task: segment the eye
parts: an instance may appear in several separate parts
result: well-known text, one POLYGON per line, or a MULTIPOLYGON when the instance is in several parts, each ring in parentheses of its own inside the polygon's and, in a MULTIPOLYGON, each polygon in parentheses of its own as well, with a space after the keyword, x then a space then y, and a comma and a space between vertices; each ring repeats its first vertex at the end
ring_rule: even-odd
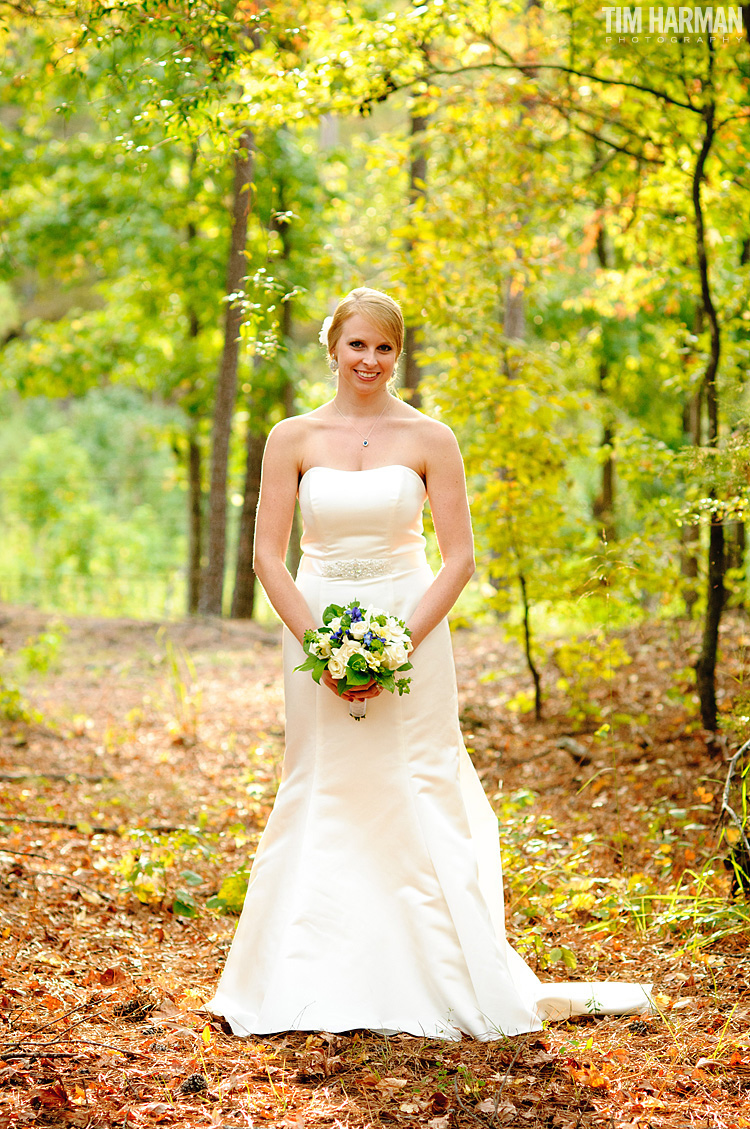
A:
POLYGON ((357 348, 362 346, 363 342, 358 339, 349 342, 349 346, 353 348, 357 348))
POLYGON ((377 347, 381 350, 385 352, 389 352, 392 351, 392 346, 389 344, 385 343, 377 347))

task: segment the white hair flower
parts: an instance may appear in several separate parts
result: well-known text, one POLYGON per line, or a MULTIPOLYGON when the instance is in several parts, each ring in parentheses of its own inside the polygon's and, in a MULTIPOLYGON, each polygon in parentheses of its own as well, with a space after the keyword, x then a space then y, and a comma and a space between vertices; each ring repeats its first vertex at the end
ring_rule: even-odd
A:
POLYGON ((328 348, 328 334, 333 320, 332 316, 328 316, 323 321, 319 335, 319 340, 322 346, 327 350, 328 348))

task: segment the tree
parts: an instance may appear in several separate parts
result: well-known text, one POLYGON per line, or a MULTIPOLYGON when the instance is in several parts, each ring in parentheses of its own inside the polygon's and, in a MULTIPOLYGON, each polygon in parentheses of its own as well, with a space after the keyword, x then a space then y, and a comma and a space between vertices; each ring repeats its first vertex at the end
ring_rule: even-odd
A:
POLYGON ((227 472, 233 412, 236 395, 241 326, 243 321, 243 286, 247 273, 245 253, 253 176, 253 135, 246 128, 242 133, 234 159, 234 172, 230 244, 227 265, 224 342, 217 381, 213 417, 211 474, 208 528, 208 560, 202 582, 200 609, 205 614, 221 615, 226 550, 227 494, 227 472))

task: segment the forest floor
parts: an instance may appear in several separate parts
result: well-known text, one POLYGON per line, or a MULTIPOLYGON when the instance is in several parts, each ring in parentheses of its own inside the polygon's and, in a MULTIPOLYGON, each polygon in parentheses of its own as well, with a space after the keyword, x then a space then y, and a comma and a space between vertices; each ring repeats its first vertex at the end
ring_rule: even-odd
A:
MULTIPOLYGON (((377 1036, 366 1031, 235 1039, 204 1012, 230 944, 236 918, 205 907, 210 897, 234 898, 274 799, 283 756, 283 720, 279 636, 245 623, 204 621, 167 624, 61 617, 0 605, 5 711, 20 717, 0 724, 0 1129, 13 1126, 363 1127, 526 1126, 530 1129, 750 1127, 750 904, 733 895, 718 818, 732 742, 711 745, 698 724, 689 671, 699 641, 697 624, 673 623, 631 629, 610 648, 598 643, 552 650, 545 663, 548 721, 523 712, 528 682, 517 648, 495 627, 456 631, 454 638, 465 739, 501 823, 510 937, 544 979, 653 980, 658 1011, 650 1017, 586 1018, 551 1025, 538 1034, 488 1043, 377 1036), (35 715, 22 718, 23 705, 8 688, 16 680, 35 715)), ((720 694, 723 707, 747 691, 750 624, 732 617, 723 626, 720 694)))

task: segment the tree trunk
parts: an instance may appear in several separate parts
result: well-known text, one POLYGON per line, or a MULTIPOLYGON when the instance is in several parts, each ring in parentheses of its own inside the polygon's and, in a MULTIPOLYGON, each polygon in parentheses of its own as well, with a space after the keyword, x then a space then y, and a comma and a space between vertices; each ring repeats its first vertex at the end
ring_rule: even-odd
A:
POLYGON ((231 238, 227 274, 227 293, 230 297, 226 307, 224 344, 217 382, 213 426, 208 531, 208 560, 201 593, 200 610, 206 614, 221 615, 226 551, 227 493, 228 461, 233 411, 236 396, 240 330, 243 316, 241 302, 232 296, 241 291, 246 272, 245 251, 253 172, 253 135, 247 128, 243 133, 234 161, 234 176, 231 238))
MULTIPOLYGON (((612 422, 606 421, 603 426, 600 449, 606 451, 602 462, 600 491, 594 499, 592 505, 593 518, 600 524, 604 540, 608 543, 615 542, 617 534, 614 521, 615 469, 612 448, 615 434, 612 422)), ((603 396, 608 374, 608 360, 602 359, 599 365, 599 391, 603 396)))
MULTIPOLYGON (((246 469, 242 511, 240 517, 236 572, 231 611, 232 618, 253 618, 257 585, 253 567, 255 523, 260 491, 262 461, 268 430, 268 396, 251 396, 249 402, 249 418, 246 449, 246 469)), ((279 234, 283 246, 277 262, 287 269, 292 256, 288 202, 284 178, 280 177, 276 183, 277 197, 276 206, 271 216, 270 227, 279 234)), ((278 336, 281 349, 287 349, 292 333, 292 300, 279 302, 278 336)), ((272 395, 280 394, 285 416, 293 416, 295 409, 295 388, 292 380, 286 374, 272 395)), ((293 576, 296 572, 301 554, 295 508, 295 523, 286 562, 293 576)), ((259 383, 259 374, 263 361, 256 356, 253 368, 256 388, 259 383)), ((286 290, 290 291, 289 278, 283 275, 286 290)))
POLYGON ((527 592, 525 576, 519 572, 518 577, 520 585, 522 598, 524 619, 524 648, 527 664, 533 680, 535 689, 535 717, 537 721, 542 720, 543 713, 542 706, 541 677, 532 656, 532 645, 530 623, 530 609, 527 592))
MULTIPOLYGON (((734 524, 728 566, 738 572, 738 596, 735 604, 741 608, 745 608, 747 602, 746 597, 747 579, 746 564, 747 540, 746 523, 741 521, 734 524)), ((750 263, 750 236, 742 240, 739 262, 740 267, 750 263)), ((747 425, 743 424, 741 430, 747 435, 747 425)), ((750 13, 750 7, 746 11, 750 13)))
MULTIPOLYGON (((709 448, 717 448, 719 441, 719 409, 717 375, 721 351, 721 338, 718 320, 711 293, 701 196, 701 183, 704 176, 705 164, 712 145, 715 131, 715 106, 711 101, 704 110, 705 131, 702 146, 696 162, 693 180, 693 199, 696 235, 696 247, 701 287, 702 305, 708 320, 710 332, 710 352, 703 382, 705 392, 709 448)), ((703 727, 712 732, 716 730, 717 720, 715 677, 719 628, 725 597, 724 581, 725 571, 724 528, 721 516, 711 515, 708 562, 707 599, 701 651, 696 664, 696 678, 703 727)), ((708 497, 716 499, 716 490, 712 486, 708 497)))
MULTIPOLYGON (((605 452, 601 467, 601 481, 600 492, 594 500, 592 507, 594 519, 600 523, 605 541, 610 544, 616 540, 616 528, 614 520, 615 480, 615 469, 613 453, 613 446, 615 434, 613 421, 607 401, 608 394, 607 381, 609 374, 609 362, 607 352, 606 322, 602 327, 602 351, 598 371, 598 390, 600 398, 604 403, 604 419, 600 449, 605 452)), ((596 248, 598 260, 602 269, 607 269, 610 265, 604 225, 600 223, 597 237, 596 248)))
POLYGON ((193 615, 198 612, 200 592, 202 540, 202 491, 201 450, 196 432, 191 432, 188 438, 189 447, 188 470, 188 526, 189 530, 188 545, 188 614, 193 615))
MULTIPOLYGON (((424 137, 429 118, 412 112, 410 116, 411 156, 409 190, 409 202, 412 207, 426 197, 426 157, 424 137)), ((421 369, 416 356, 420 326, 410 315, 405 329, 404 350, 404 377, 403 386, 406 400, 418 410, 421 406, 421 394, 419 390, 421 375, 421 369)), ((406 248, 408 257, 414 252, 415 241, 409 237, 406 248)))
POLYGON ((746 578, 745 571, 746 541, 746 524, 740 521, 729 524, 727 528, 726 567, 734 572, 737 585, 737 595, 732 600, 732 606, 743 608, 746 602, 745 593, 746 578))
POLYGON ((256 516, 260 490, 262 460, 266 439, 266 433, 258 434, 253 430, 249 420, 246 445, 246 470, 243 503, 240 520, 235 583, 231 609, 232 618, 252 619, 254 611, 256 588, 256 578, 253 568, 253 553, 256 516))
MULTIPOLYGON (((188 549, 187 584, 187 613, 193 616, 199 611, 201 576, 203 500, 202 473, 202 455, 197 421, 193 420, 188 435, 188 549)), ((188 341, 191 347, 199 335, 201 326, 192 291, 188 287, 185 313, 188 323, 188 341)), ((195 196, 195 174, 198 156, 198 147, 195 143, 191 149, 188 167, 188 201, 192 203, 195 196)), ((190 219, 187 223, 185 232, 188 249, 188 261, 192 265, 194 251, 193 246, 197 233, 196 224, 190 219)))
MULTIPOLYGON (((681 530, 682 549, 681 556, 681 572, 686 581, 684 592, 684 598, 688 617, 692 619, 695 604, 698 598, 697 580, 699 573, 698 551, 700 538, 700 526, 696 523, 684 523, 681 530)), ((702 390, 700 387, 689 399, 683 410, 683 431, 687 442, 696 447, 701 446, 701 428, 702 390)), ((700 329, 699 322, 700 306, 696 312, 696 336, 700 329)))

